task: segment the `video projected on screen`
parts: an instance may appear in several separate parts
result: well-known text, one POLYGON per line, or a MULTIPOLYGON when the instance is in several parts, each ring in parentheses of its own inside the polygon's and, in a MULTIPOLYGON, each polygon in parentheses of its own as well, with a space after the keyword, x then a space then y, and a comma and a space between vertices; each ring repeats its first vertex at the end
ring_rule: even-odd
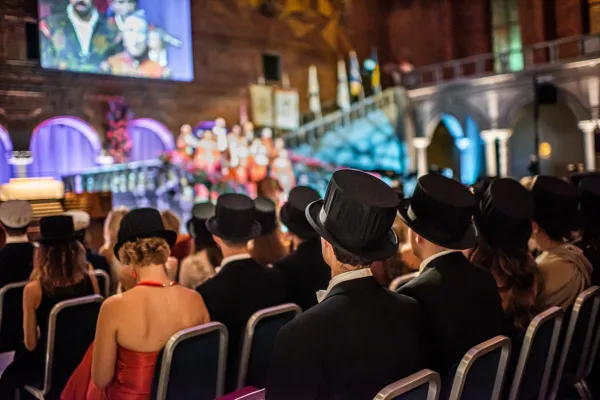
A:
POLYGON ((188 81, 193 80, 193 63, 191 35, 190 0, 38 0, 41 62, 43 68, 90 73, 107 74, 132 77, 188 81))

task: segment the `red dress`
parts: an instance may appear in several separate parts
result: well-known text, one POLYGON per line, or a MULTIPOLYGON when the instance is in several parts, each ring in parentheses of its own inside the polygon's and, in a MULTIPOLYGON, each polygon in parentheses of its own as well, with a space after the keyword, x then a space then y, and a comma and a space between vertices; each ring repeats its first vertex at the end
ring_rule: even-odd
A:
POLYGON ((100 389, 94 385, 91 378, 93 343, 86 353, 82 361, 71 376, 61 395, 61 400, 149 400, 151 395, 153 376, 159 352, 137 352, 118 346, 117 363, 113 380, 105 389, 100 389))

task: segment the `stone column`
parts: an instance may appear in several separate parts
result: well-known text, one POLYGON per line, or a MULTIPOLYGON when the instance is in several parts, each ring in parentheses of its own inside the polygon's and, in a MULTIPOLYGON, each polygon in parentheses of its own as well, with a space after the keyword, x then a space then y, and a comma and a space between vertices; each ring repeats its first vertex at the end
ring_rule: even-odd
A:
POLYGON ((596 168, 595 138, 594 136, 599 120, 586 120, 584 121, 580 121, 578 125, 584 136, 585 167, 586 171, 594 171, 596 168))
POLYGON ((497 159, 496 148, 496 139, 497 141, 496 129, 491 130, 485 130, 480 133, 481 136, 484 141, 485 147, 486 170, 487 176, 494 177, 498 175, 497 168, 498 163, 497 159))
POLYGON ((431 142, 431 138, 427 137, 418 137, 413 139, 413 144, 416 150, 417 156, 417 169, 418 177, 420 177, 427 174, 429 170, 428 166, 427 155, 427 148, 431 142))
POLYGON ((499 142, 499 177, 508 177, 508 140, 512 134, 512 131, 509 129, 499 129, 495 131, 495 132, 499 142))

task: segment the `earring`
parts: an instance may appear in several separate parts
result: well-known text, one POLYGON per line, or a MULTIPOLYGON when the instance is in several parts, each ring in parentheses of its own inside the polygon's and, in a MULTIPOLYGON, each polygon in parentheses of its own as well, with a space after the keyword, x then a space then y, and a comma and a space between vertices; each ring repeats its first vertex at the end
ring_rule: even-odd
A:
POLYGON ((135 270, 135 268, 132 272, 132 276, 134 280, 137 280, 137 274, 135 270))

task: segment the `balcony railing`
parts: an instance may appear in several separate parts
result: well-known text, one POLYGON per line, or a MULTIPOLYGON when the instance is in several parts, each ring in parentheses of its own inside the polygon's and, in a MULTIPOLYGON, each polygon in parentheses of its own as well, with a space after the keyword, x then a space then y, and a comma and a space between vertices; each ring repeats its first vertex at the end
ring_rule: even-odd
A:
POLYGON ((411 88, 435 85, 463 78, 472 78, 519 71, 511 65, 511 60, 518 59, 522 60, 523 69, 530 69, 545 65, 554 65, 589 58, 595 58, 600 56, 600 34, 573 36, 526 46, 518 50, 513 50, 498 54, 488 53, 426 66, 417 68, 411 74, 411 88))

